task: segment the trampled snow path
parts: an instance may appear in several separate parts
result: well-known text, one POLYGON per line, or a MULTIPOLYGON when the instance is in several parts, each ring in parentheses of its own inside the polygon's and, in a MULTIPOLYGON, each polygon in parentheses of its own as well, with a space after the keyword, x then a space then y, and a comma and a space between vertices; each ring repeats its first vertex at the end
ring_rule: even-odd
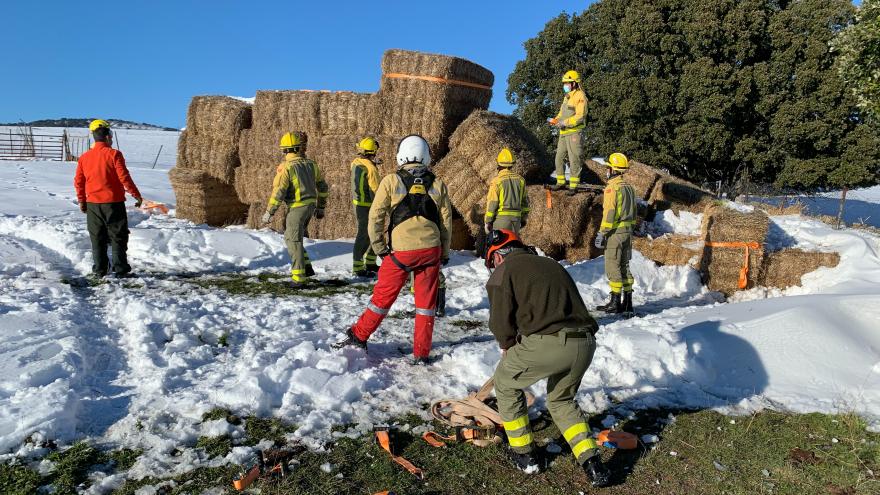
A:
MULTIPOLYGON (((233 462, 248 453, 239 447, 224 460, 208 460, 202 452, 188 448, 183 455, 171 455, 177 447, 192 446, 199 435, 220 435, 218 424, 201 424, 201 413, 221 405, 239 413, 281 416, 301 426, 294 436, 315 447, 330 437, 331 426, 355 422, 362 429, 400 414, 421 410, 422 404, 478 387, 492 372, 500 354, 486 329, 468 330, 452 324, 462 320, 488 320, 484 284, 488 275, 481 262, 458 252, 445 270, 449 283, 449 316, 435 327, 436 363, 426 368, 410 366, 397 348, 411 344, 412 319, 389 318, 371 342, 370 354, 328 347, 364 308, 369 296, 356 290, 318 299, 233 296, 219 289, 206 289, 169 274, 233 272, 286 272, 287 258, 281 236, 267 231, 207 228, 171 218, 130 211, 132 230, 130 260, 138 271, 157 275, 90 288, 70 286, 62 280, 87 274, 91 264, 83 217, 72 200, 70 165, 0 164, 0 441, 0 452, 32 452, 22 441, 33 432, 65 443, 84 437, 148 450, 128 475, 173 474, 204 463, 233 462), (226 335, 228 348, 217 344, 226 335)), ((880 335, 880 248, 876 235, 851 230, 835 231, 816 221, 794 216, 774 218, 775 243, 841 251, 841 265, 805 276, 804 286, 783 291, 756 289, 739 295, 735 304, 718 304, 718 295, 704 291, 694 270, 682 267, 657 267, 636 253, 633 265, 641 317, 627 321, 603 317, 596 356, 579 394, 580 406, 592 413, 659 406, 712 407, 739 413, 769 406, 796 411, 856 411, 874 420, 880 419, 880 335)), ((350 241, 326 241, 307 244, 321 278, 345 278, 350 267, 350 241)), ((604 301, 608 290, 600 259, 568 267, 589 307, 604 301)), ((132 170, 145 195, 167 195, 167 180, 132 170)), ((405 292, 391 313, 411 310, 413 297, 405 292)), ((666 225, 691 225, 694 219, 667 219, 666 225)))

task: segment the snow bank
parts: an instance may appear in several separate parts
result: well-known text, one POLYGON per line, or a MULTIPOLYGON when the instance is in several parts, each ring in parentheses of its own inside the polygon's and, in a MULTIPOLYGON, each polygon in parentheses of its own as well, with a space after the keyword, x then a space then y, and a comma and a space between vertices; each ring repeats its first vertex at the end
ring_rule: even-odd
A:
MULTIPOLYGON (((0 419, 0 452, 15 452, 32 432, 66 443, 82 437, 146 450, 129 475, 173 474, 204 465, 238 461, 251 452, 238 447, 225 459, 212 459, 192 447, 200 435, 242 434, 234 427, 217 422, 201 423, 201 414, 219 405, 243 414, 281 417, 300 426, 293 437, 316 448, 331 438, 331 427, 352 422, 361 431, 401 414, 422 411, 422 404, 445 397, 457 397, 480 386, 492 373, 501 354, 486 327, 472 331, 452 323, 459 320, 488 321, 488 307, 484 287, 489 272, 468 253, 454 253, 448 268, 448 317, 436 323, 433 352, 438 361, 427 367, 412 367, 398 348, 411 346, 413 320, 390 316, 370 342, 369 355, 357 349, 334 350, 330 347, 363 310, 370 296, 354 291, 316 299, 304 297, 234 296, 220 290, 203 288, 164 274, 224 271, 286 271, 288 267, 282 236, 268 231, 206 228, 165 216, 131 212, 130 260, 137 272, 162 274, 125 283, 73 288, 62 280, 87 273, 91 264, 84 219, 71 201, 71 169, 30 164, 0 164, 0 196, 5 195, 0 218, 0 419)), ((880 255, 880 238, 856 230, 833 231, 822 223, 796 216, 773 217, 773 245, 840 251, 841 265, 804 276, 804 287, 772 292, 753 290, 728 304, 702 286, 697 273, 689 267, 659 267, 636 252, 632 264, 640 317, 627 321, 602 317, 597 352, 577 398, 590 414, 612 409, 618 417, 633 409, 658 406, 710 407, 729 412, 745 412, 767 407, 802 412, 858 412, 873 421, 880 421, 880 255)), ((308 242, 320 278, 346 278, 350 269, 350 240, 308 242)), ((605 301, 608 293, 602 258, 566 266, 589 307, 605 301)), ((692 229, 697 217, 663 215, 658 224, 677 232, 692 229)), ((404 290, 391 314, 412 310, 413 296, 404 290)), ((112 488, 120 480, 101 478, 97 482, 112 488)), ((534 388, 543 403, 543 384, 534 388)))

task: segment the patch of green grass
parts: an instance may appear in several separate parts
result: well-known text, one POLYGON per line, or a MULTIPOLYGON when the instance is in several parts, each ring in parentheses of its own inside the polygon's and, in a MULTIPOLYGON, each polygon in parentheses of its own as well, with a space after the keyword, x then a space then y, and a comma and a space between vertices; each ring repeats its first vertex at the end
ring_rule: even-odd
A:
POLYGON ((35 471, 23 466, 6 464, 0 464, 0 493, 11 495, 31 495, 37 492, 38 487, 41 486, 41 476, 35 471))
POLYGON ((229 334, 228 332, 224 332, 218 339, 218 346, 223 347, 229 347, 229 334))
POLYGON ((245 421, 245 429, 246 437, 243 444, 253 446, 265 439, 271 440, 278 446, 286 444, 286 440, 285 436, 296 431, 297 426, 293 424, 287 423, 277 418, 270 418, 248 417, 245 421))
POLYGON ((118 472, 128 471, 133 466, 139 456, 143 455, 143 451, 138 449, 132 449, 124 448, 109 452, 104 456, 108 459, 113 461, 115 470, 118 472))
POLYGON ((289 278, 266 274, 262 274, 255 276, 231 274, 214 277, 206 277, 187 280, 185 281, 207 289, 221 289, 232 295, 240 295, 254 297, 269 295, 278 297, 287 296, 296 296, 317 298, 347 293, 371 294, 372 286, 368 284, 353 284, 343 280, 317 280, 298 285, 291 284, 289 278))
POLYGON ((241 419, 230 411, 229 409, 217 407, 206 412, 202 416, 202 422, 224 419, 229 423, 235 425, 241 424, 241 419))
MULTIPOLYGON (((377 447, 371 436, 355 439, 341 438, 325 453, 306 452, 297 457, 298 464, 287 478, 279 481, 262 480, 257 485, 263 494, 280 495, 324 493, 371 493, 393 489, 396 493, 466 495, 477 493, 534 494, 571 494, 576 492, 631 495, 712 494, 748 495, 762 493, 843 495, 880 493, 880 435, 866 432, 864 422, 855 416, 799 415, 771 412, 742 417, 728 417, 709 411, 676 413, 674 422, 667 419, 668 411, 639 412, 634 419, 622 423, 621 428, 641 436, 650 433, 660 436, 660 443, 628 451, 603 448, 602 457, 612 471, 615 486, 600 490, 591 489, 586 476, 572 457, 559 432, 546 414, 532 423, 539 446, 551 441, 563 448, 544 473, 528 476, 511 467, 502 445, 482 449, 459 443, 440 450, 429 446, 417 436, 398 432, 398 452, 424 470, 427 478, 423 483, 391 461, 387 453, 377 447), (320 467, 327 462, 334 468, 327 474, 320 467)), ((414 425, 421 423, 417 417, 405 417, 396 422, 414 425)), ((590 426, 599 427, 602 414, 595 416, 590 426)))
POLYGON ((464 329, 469 331, 478 330, 483 328, 487 326, 487 323, 479 320, 458 319, 450 322, 453 326, 464 329))
POLYGON ((204 449, 210 457, 225 457, 232 449, 232 439, 227 435, 222 435, 220 436, 212 437, 202 436, 198 438, 195 447, 204 449))
POLYGON ((81 441, 76 443, 67 450, 54 452, 48 455, 47 459, 55 463, 55 471, 50 476, 56 495, 74 495, 77 491, 77 486, 86 481, 89 468, 97 464, 104 463, 105 459, 99 450, 85 442, 81 441))
POLYGON ((217 487, 225 490, 221 493, 237 493, 232 488, 232 480, 239 472, 239 468, 235 466, 222 466, 213 468, 200 468, 195 470, 167 480, 162 480, 150 477, 139 480, 129 480, 121 487, 113 491, 112 495, 133 495, 141 488, 152 485, 157 485, 164 482, 173 481, 173 486, 167 486, 164 491, 158 491, 163 495, 199 495, 206 490, 217 487))

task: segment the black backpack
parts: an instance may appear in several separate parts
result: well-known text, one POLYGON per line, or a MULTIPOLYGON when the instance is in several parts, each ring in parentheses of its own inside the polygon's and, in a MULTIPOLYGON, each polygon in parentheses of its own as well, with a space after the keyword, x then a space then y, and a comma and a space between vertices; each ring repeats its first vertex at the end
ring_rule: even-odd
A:
POLYGON ((429 220, 440 227, 440 215, 438 207, 432 197, 428 194, 436 177, 429 171, 417 177, 405 170, 400 170, 396 173, 405 186, 407 193, 403 199, 392 211, 388 231, 388 245, 391 250, 391 233, 398 225, 411 218, 419 216, 429 220))

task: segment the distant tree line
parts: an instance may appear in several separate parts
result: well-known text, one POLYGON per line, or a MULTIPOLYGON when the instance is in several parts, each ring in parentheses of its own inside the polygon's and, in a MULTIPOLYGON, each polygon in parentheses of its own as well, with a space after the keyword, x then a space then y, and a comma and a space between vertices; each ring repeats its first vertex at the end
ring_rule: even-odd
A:
MULTIPOLYGON (((584 151, 605 156, 616 150, 700 183, 720 181, 731 186, 742 180, 798 189, 867 185, 877 182, 880 175, 880 123, 869 111, 877 102, 877 66, 873 67, 874 83, 863 96, 853 88, 864 84, 860 70, 844 69, 844 53, 851 53, 861 41, 834 42, 835 38, 853 27, 857 9, 847 0, 602 0, 578 15, 561 15, 547 23, 543 31, 525 43, 526 55, 508 78, 507 100, 516 106, 515 114, 550 147, 554 141, 544 120, 555 113, 562 99, 560 75, 572 68, 581 72, 586 93, 590 99, 584 151)), ((875 30, 871 60, 877 60, 875 30)))

